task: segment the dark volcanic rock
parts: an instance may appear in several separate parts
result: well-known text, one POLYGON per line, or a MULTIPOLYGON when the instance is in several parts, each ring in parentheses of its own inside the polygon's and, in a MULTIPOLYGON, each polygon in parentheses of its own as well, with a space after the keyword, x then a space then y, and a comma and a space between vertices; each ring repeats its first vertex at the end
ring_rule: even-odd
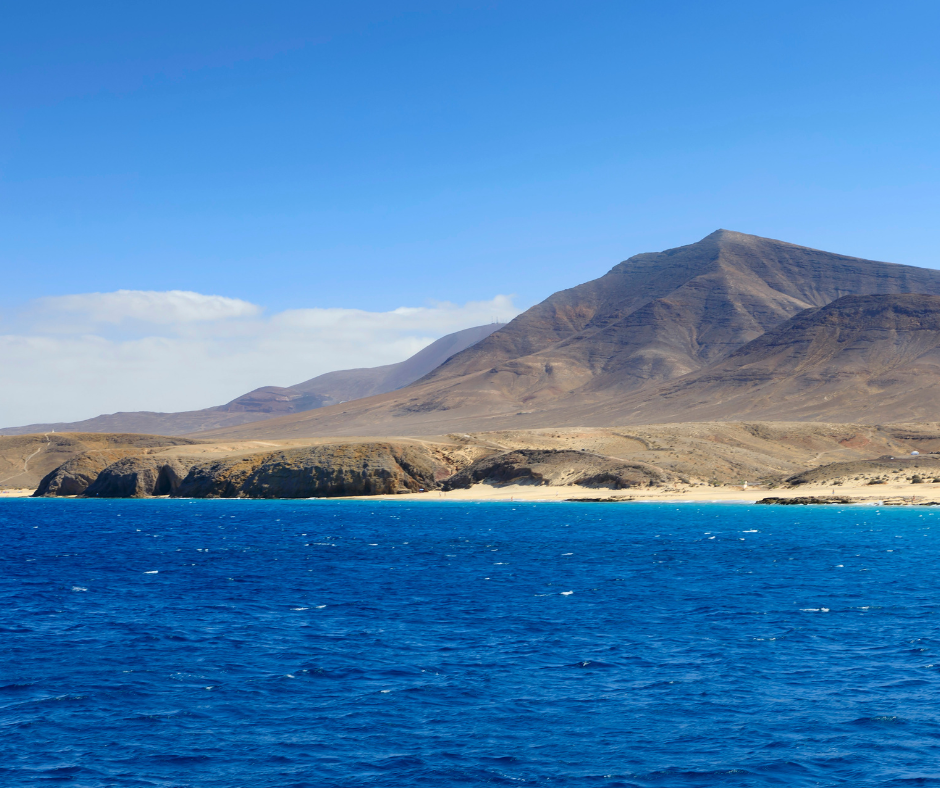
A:
POLYGON ((480 459, 444 481, 444 490, 468 488, 477 483, 502 484, 526 482, 549 485, 572 485, 619 489, 657 485, 674 479, 672 475, 654 466, 641 463, 631 463, 586 452, 566 450, 546 450, 522 449, 480 459))
POLYGON ((129 456, 101 470, 94 482, 84 492, 85 497, 132 498, 167 495, 172 494, 179 486, 194 460, 185 458, 150 456, 129 456))
POLYGON ((781 497, 769 497, 758 500, 757 504, 782 505, 817 505, 850 504, 856 500, 845 496, 806 496, 789 498, 781 497))
POLYGON ((584 498, 580 497, 576 498, 565 499, 565 502, 570 503, 619 503, 630 502, 636 499, 632 497, 598 497, 584 498))
POLYGON ((439 488, 439 479, 449 472, 431 453, 420 447, 387 443, 324 445, 228 459, 195 465, 173 495, 181 497, 215 497, 290 498, 333 497, 406 493, 439 488))
POLYGON ((208 498, 225 498, 248 497, 239 493, 247 477, 256 470, 269 455, 252 455, 245 457, 227 458, 193 465, 173 495, 179 497, 208 498))
POLYGON ((33 497, 81 496, 105 468, 126 456, 130 452, 110 451, 90 451, 82 454, 57 467, 42 479, 33 497))

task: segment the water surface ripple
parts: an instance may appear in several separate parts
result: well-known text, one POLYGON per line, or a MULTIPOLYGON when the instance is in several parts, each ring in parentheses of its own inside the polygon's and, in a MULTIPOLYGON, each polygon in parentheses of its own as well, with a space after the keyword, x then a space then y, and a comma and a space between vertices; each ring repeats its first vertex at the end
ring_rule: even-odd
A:
POLYGON ((930 509, 637 504, 473 504, 440 502, 4 500, 0 513, 0 785, 219 787, 543 785, 552 786, 940 785, 940 518, 930 509))

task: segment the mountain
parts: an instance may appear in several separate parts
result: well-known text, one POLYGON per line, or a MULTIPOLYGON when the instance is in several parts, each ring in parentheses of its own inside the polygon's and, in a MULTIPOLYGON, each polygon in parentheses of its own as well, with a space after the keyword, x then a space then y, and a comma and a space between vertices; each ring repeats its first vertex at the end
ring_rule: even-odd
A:
POLYGON ((744 419, 856 421, 867 423, 934 421, 940 413, 940 296, 917 294, 845 296, 824 307, 808 309, 734 352, 726 359, 703 370, 656 389, 655 396, 644 397, 634 413, 627 413, 630 403, 618 408, 626 419, 653 417, 656 421, 703 421, 727 418, 729 413, 744 419))
POLYGON ((304 396, 326 397, 330 404, 362 398, 400 389, 416 381, 446 361, 452 356, 474 345, 492 334, 504 324, 496 323, 470 328, 444 336, 401 363, 369 368, 363 368, 330 372, 291 387, 289 391, 304 396))
POLYGON ((853 258, 721 229, 697 243, 658 253, 637 255, 614 267, 604 277, 555 294, 510 322, 502 331, 453 358, 430 373, 428 380, 450 379, 498 368, 503 390, 538 400, 543 390, 549 397, 590 383, 591 390, 640 388, 651 381, 673 379, 728 355, 733 350, 808 307, 824 305, 846 294, 918 292, 940 294, 940 272, 853 258))
POLYGON ((459 331, 442 337, 404 361, 389 365, 330 372, 290 387, 263 387, 243 395, 224 405, 195 411, 172 413, 146 412, 120 412, 71 423, 34 424, 25 426, 0 429, 0 435, 20 435, 49 432, 128 433, 144 433, 152 435, 179 435, 235 426, 264 420, 285 414, 298 413, 332 404, 392 391, 407 385, 427 374, 454 354, 462 351, 501 328, 503 324, 488 324, 459 331))
MULTIPOLYGON (((724 361, 738 349, 805 310, 822 307, 846 295, 921 293, 940 296, 940 271, 860 259, 721 229, 696 243, 662 252, 633 256, 596 280, 556 293, 483 340, 446 361, 412 385, 400 391, 273 420, 263 425, 264 434, 273 436, 429 434, 533 426, 624 423, 618 419, 653 421, 661 411, 643 404, 658 397, 658 387, 724 361)), ((249 426, 213 433, 236 436, 260 435, 261 428, 249 426)), ((713 409, 711 417, 732 420, 738 415, 732 407, 713 409)), ((810 407, 799 418, 817 418, 810 407)))

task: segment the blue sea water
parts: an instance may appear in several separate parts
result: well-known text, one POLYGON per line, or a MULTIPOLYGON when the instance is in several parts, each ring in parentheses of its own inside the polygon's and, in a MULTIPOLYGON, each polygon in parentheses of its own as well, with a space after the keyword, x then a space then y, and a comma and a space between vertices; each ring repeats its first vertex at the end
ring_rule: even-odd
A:
POLYGON ((0 513, 0 785, 265 787, 538 785, 553 786, 855 786, 940 784, 940 515, 929 509, 633 504, 469 504, 440 502, 4 500, 0 513))

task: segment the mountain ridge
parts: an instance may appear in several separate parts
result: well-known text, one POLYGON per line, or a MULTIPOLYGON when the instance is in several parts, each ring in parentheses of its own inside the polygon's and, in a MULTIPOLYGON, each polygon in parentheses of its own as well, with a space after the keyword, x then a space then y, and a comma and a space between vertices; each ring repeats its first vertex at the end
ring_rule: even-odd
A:
MULTIPOLYGON (((818 308, 847 295, 918 293, 940 296, 940 271, 862 259, 721 229, 698 242, 662 252, 635 255, 596 279, 554 294, 517 317, 498 332, 456 355, 402 391, 268 422, 267 428, 283 435, 423 434, 503 428, 585 424, 599 425, 598 418, 614 418, 628 403, 654 396, 657 387, 707 368, 808 308, 818 308)), ((231 432, 241 436, 253 432, 247 428, 231 432)))

